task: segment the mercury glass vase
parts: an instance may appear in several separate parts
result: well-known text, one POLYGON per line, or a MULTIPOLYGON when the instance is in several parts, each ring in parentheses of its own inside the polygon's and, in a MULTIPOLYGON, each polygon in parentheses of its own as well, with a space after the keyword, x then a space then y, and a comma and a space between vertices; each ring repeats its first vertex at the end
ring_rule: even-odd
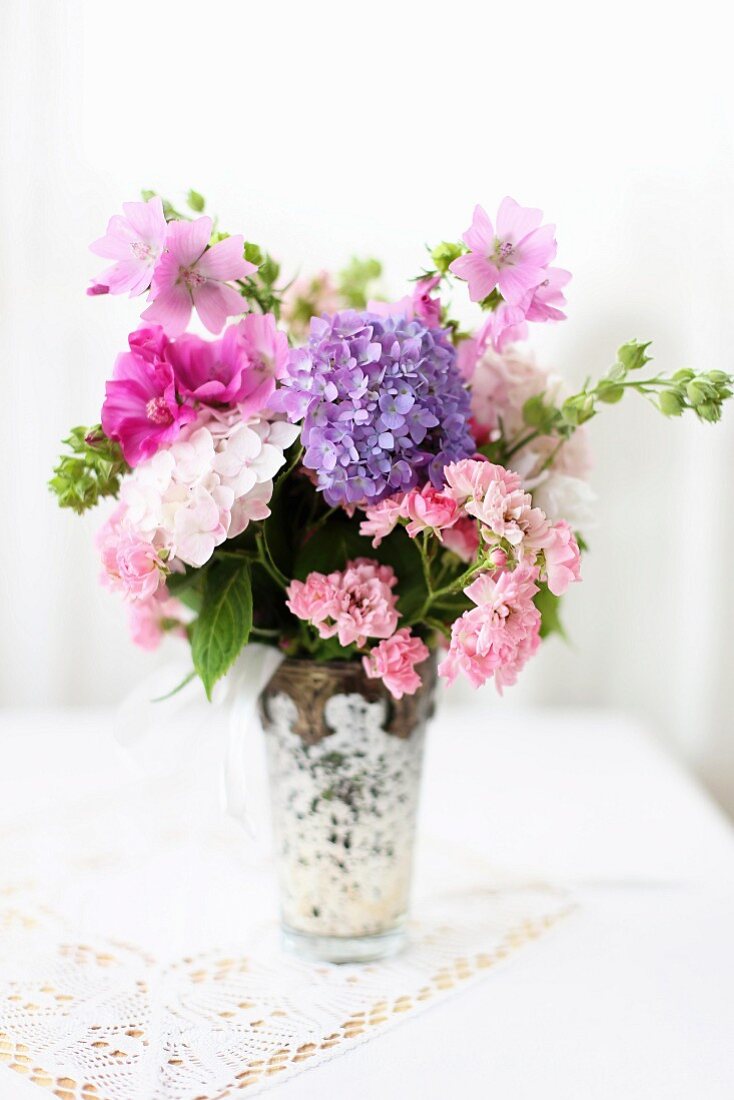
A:
POLYGON ((283 933, 286 947, 305 958, 335 962, 361 962, 393 955, 403 946, 411 888, 416 822, 422 770, 426 724, 433 711, 436 676, 432 657, 420 668, 423 684, 416 694, 395 701, 381 681, 367 678, 359 661, 321 662, 287 659, 279 667, 260 696, 260 711, 266 742, 283 933))

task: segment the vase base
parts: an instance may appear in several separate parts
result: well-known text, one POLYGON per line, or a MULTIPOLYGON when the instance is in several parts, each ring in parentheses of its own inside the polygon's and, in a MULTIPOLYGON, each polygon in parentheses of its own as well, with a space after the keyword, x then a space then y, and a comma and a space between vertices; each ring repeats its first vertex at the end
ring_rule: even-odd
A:
POLYGON ((283 945, 286 950, 305 960, 312 961, 338 963, 362 963, 371 962, 394 956, 402 949, 405 943, 406 936, 404 927, 398 927, 385 932, 362 936, 331 936, 302 933, 284 926, 282 933, 283 945))

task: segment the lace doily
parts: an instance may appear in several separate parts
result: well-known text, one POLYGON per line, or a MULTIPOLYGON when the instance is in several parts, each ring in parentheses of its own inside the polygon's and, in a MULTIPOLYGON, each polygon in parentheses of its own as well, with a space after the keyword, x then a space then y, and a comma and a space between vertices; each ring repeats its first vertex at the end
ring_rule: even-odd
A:
POLYGON ((201 822, 188 793, 173 785, 164 796, 160 788, 131 791, 59 818, 4 832, 0 845, 0 1075, 12 1069, 63 1100, 214 1100, 257 1093, 373 1037, 491 972, 492 968, 544 933, 573 908, 566 894, 544 886, 497 881, 484 864, 434 838, 424 843, 408 951, 395 959, 378 964, 340 967, 310 964, 282 954, 278 946, 273 883, 268 859, 225 820, 201 822))

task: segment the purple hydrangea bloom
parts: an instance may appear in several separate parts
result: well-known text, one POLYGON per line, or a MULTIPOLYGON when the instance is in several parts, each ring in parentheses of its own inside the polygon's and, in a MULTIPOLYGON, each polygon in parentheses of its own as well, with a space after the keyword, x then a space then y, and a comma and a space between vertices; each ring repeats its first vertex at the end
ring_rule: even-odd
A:
POLYGON ((317 486, 329 504, 373 504, 397 492, 403 492, 430 480, 439 489, 443 484, 442 470, 449 463, 473 455, 477 448, 468 425, 470 413, 469 397, 456 366, 456 354, 446 331, 400 316, 381 317, 367 312, 344 311, 331 317, 312 318, 307 346, 291 350, 286 373, 271 405, 286 413, 291 421, 303 420, 304 465, 316 473, 317 486))

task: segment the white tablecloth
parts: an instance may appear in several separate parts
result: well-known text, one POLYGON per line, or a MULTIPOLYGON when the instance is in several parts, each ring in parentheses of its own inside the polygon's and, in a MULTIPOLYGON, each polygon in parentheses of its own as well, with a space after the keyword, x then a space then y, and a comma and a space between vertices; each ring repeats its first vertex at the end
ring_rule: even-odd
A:
MULTIPOLYGON (((281 1100, 347 1096, 352 1100, 399 1096, 405 1100, 545 1097, 623 1100, 731 1100, 734 1088, 734 833, 700 789, 634 723, 596 713, 521 713, 468 709, 442 711, 431 736, 422 814, 422 843, 459 844, 497 866, 522 871, 573 889, 582 906, 577 914, 484 980, 375 1039, 270 1091, 281 1100)), ((106 712, 4 712, 0 717, 0 829, 116 790, 136 773, 110 735, 106 712)), ((39 1100, 45 1093, 0 1067, 0 1098, 39 1100)))

